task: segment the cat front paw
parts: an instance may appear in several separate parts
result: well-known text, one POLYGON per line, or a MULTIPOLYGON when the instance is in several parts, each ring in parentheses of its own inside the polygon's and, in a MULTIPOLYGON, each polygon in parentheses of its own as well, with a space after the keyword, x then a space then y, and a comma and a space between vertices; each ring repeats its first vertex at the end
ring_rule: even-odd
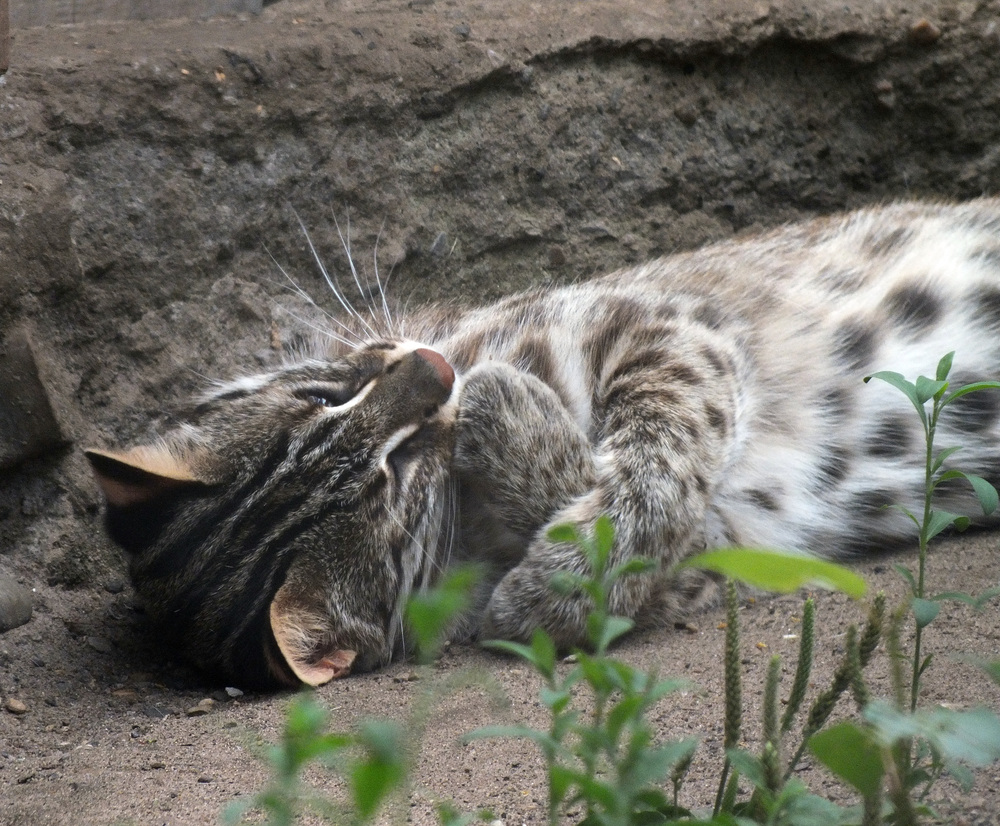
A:
POLYGON ((480 635, 484 639, 501 639, 528 642, 537 629, 543 629, 550 635, 558 648, 563 650, 576 646, 585 647, 587 643, 586 630, 586 619, 593 606, 590 600, 582 593, 563 594, 552 589, 551 582, 554 572, 550 567, 522 563, 507 574, 495 588, 487 606, 480 635))

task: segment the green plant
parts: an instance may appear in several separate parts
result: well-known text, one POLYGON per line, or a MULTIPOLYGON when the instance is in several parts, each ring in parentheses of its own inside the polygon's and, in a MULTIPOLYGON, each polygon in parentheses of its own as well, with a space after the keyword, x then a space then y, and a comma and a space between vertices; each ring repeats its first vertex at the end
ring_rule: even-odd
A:
MULTIPOLYGON (((759 757, 737 747, 741 730, 739 626, 737 591, 729 581, 725 663, 726 678, 725 757, 714 809, 702 819, 679 802, 681 788, 697 744, 692 740, 656 743, 646 716, 654 704, 682 685, 676 681, 659 680, 607 655, 609 645, 633 626, 629 620, 609 615, 606 600, 617 578, 643 574, 651 567, 647 561, 634 560, 617 567, 608 567, 614 532, 606 518, 597 522, 593 536, 582 536, 570 526, 560 526, 550 534, 555 541, 577 543, 591 570, 590 576, 563 577, 556 587, 581 591, 593 604, 588 625, 589 650, 574 653, 575 664, 563 673, 557 665, 555 648, 547 635, 537 631, 530 646, 502 641, 490 645, 523 658, 546 680, 541 699, 551 711, 551 728, 544 732, 521 726, 490 727, 473 733, 470 737, 521 737, 537 744, 546 760, 549 789, 549 822, 555 824, 569 807, 581 806, 584 824, 658 824, 681 823, 732 824, 735 816, 755 823, 845 823, 844 810, 808 792, 802 783, 788 776, 804 749, 809 730, 786 773, 781 761, 781 741, 803 703, 810 674, 813 639, 813 604, 807 601, 799 659, 790 706, 781 720, 777 711, 778 660, 772 661, 765 705, 765 742, 759 757), (738 779, 742 777, 755 789, 749 800, 738 801, 738 779), (668 797, 660 788, 669 782, 673 793, 668 797)), ((842 589, 856 598, 866 590, 862 578, 838 565, 804 556, 756 549, 725 549, 702 554, 682 564, 709 570, 770 590, 790 592, 809 584, 842 589)), ((841 685, 835 685, 811 706, 810 723, 820 728, 850 680, 841 685)), ((879 637, 885 601, 878 598, 864 636, 864 658, 867 662, 879 637)))
POLYGON ((633 560, 612 569, 609 565, 614 533, 608 518, 598 519, 593 536, 580 536, 572 526, 560 526, 549 533, 552 540, 578 544, 592 572, 587 576, 564 576, 555 586, 565 590, 579 589, 594 603, 586 626, 591 650, 575 652, 575 665, 564 675, 557 667, 557 651, 551 639, 544 631, 536 631, 530 646, 502 640, 487 643, 490 647, 519 656, 531 665, 546 681, 540 697, 552 715, 549 730, 544 732, 522 726, 497 726, 477 730, 468 737, 521 737, 535 742, 541 750, 547 765, 549 792, 549 822, 556 823, 565 807, 582 804, 585 824, 629 824, 657 813, 675 812, 679 810, 656 785, 681 763, 688 762, 696 744, 690 740, 656 744, 654 732, 647 719, 647 712, 660 700, 683 685, 680 681, 657 679, 606 655, 609 645, 633 628, 633 621, 610 615, 607 608, 609 592, 619 577, 644 573, 652 566, 645 560, 633 560), (589 709, 586 713, 573 704, 574 694, 582 686, 589 692, 589 709))
POLYGON ((933 509, 934 494, 941 485, 957 479, 964 479, 970 484, 985 514, 991 514, 998 507, 998 493, 991 483, 979 476, 953 468, 945 469, 944 465, 962 446, 952 446, 936 451, 934 441, 941 414, 947 407, 971 393, 1000 388, 1000 381, 983 381, 964 385, 949 393, 950 385, 947 379, 953 363, 954 351, 940 359, 934 380, 921 376, 913 383, 898 373, 887 371, 877 372, 865 378, 866 382, 875 379, 885 382, 899 390, 908 398, 919 416, 925 435, 925 466, 923 510, 920 518, 904 506, 897 506, 916 526, 919 539, 918 568, 916 576, 901 564, 895 567, 906 579, 911 591, 910 605, 915 623, 909 706, 911 712, 917 709, 921 674, 932 662, 932 656, 922 657, 922 631, 939 613, 941 600, 951 599, 979 605, 1000 593, 1000 587, 994 588, 978 599, 966 594, 951 592, 938 594, 928 598, 926 594, 926 558, 929 541, 950 526, 963 531, 970 523, 969 516, 933 509))
MULTIPOLYGON (((855 692, 862 715, 862 723, 844 722, 810 738, 809 747, 819 760, 862 793, 866 823, 880 822, 883 789, 887 795, 893 824, 915 824, 928 810, 922 803, 935 780, 946 770, 964 785, 971 784, 971 775, 964 764, 981 765, 1000 759, 1000 718, 986 709, 959 711, 944 708, 918 709, 921 679, 934 657, 922 652, 923 630, 937 617, 942 600, 958 600, 978 609, 1000 592, 996 587, 977 597, 954 591, 927 596, 926 565, 928 542, 950 526, 963 531, 970 523, 969 517, 934 508, 934 494, 941 485, 960 479, 969 482, 985 514, 993 513, 998 503, 997 492, 988 480, 944 465, 960 449, 959 445, 936 450, 935 435, 943 410, 970 393, 1000 388, 1000 382, 981 381, 950 390, 949 378, 954 352, 940 359, 934 380, 921 376, 912 383, 897 372, 877 372, 864 380, 879 379, 901 391, 911 402, 922 424, 925 437, 923 510, 919 517, 905 507, 896 506, 912 520, 920 537, 917 574, 898 564, 896 568, 909 584, 909 601, 895 612, 887 637, 894 690, 893 701, 872 701, 862 681, 855 692), (902 665, 907 658, 900 641, 900 626, 907 612, 914 617, 914 640, 909 660, 910 679, 907 690, 902 665), (855 757, 844 761, 844 753, 855 757)), ((991 663, 983 667, 990 673, 991 663)))
POLYGON ((269 826, 291 826, 301 810, 310 809, 337 823, 363 822, 370 820, 384 799, 404 781, 407 771, 406 750, 401 747, 403 728, 386 720, 366 723, 356 732, 348 734, 326 734, 328 714, 311 694, 301 694, 294 699, 289 707, 281 742, 270 749, 269 758, 274 776, 268 787, 253 797, 236 801, 224 812, 224 823, 239 824, 250 809, 262 810, 267 816, 269 826), (351 792, 351 805, 335 801, 305 785, 300 776, 306 764, 318 759, 330 766, 338 768, 347 781, 351 792))

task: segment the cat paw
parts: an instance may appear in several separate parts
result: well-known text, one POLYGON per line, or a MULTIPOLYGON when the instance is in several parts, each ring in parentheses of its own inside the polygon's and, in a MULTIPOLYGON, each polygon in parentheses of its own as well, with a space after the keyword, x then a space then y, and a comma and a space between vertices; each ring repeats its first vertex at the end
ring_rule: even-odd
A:
POLYGON ((537 566, 522 563, 507 574, 496 587, 486 608, 481 633, 482 639, 501 639, 528 642, 537 629, 545 629, 560 650, 586 645, 586 619, 593 606, 583 594, 561 594, 552 589, 551 582, 554 571, 549 568, 545 570, 534 570, 537 566))

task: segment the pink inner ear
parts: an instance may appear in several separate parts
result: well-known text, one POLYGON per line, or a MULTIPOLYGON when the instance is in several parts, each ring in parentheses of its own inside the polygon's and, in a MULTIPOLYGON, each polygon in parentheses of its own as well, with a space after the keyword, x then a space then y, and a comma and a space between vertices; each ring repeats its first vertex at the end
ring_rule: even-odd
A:
POLYGON ((322 624, 297 612, 294 607, 295 601, 291 587, 286 583, 278 591, 270 605, 269 614, 271 629, 278 647, 287 665, 299 680, 307 685, 318 686, 348 675, 357 656, 355 651, 348 649, 330 649, 317 658, 316 651, 324 634, 322 624))
POLYGON ((308 672, 310 676, 320 677, 320 681, 309 684, 318 685, 348 676, 352 665, 357 656, 356 652, 348 649, 335 650, 314 664, 309 664, 304 667, 300 664, 299 669, 308 672))
POLYGON ((164 449, 156 447, 140 447, 124 452, 93 450, 84 451, 109 505, 116 507, 125 507, 154 500, 165 493, 183 486, 201 482, 188 463, 164 449))
POLYGON ((115 507, 125 507, 152 501, 166 492, 183 486, 188 483, 166 478, 151 476, 148 481, 137 483, 129 483, 97 475, 98 482, 109 505, 115 507))

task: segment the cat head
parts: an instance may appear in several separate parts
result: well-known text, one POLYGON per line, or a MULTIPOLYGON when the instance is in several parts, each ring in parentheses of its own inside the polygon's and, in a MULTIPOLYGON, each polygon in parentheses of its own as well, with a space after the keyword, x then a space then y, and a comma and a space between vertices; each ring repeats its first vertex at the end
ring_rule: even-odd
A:
POLYGON ((252 686, 320 684, 355 670, 367 670, 386 663, 404 647, 401 610, 408 593, 429 584, 436 570, 439 528, 446 505, 455 415, 455 373, 439 353, 408 343, 374 343, 331 361, 306 361, 274 373, 241 379, 222 387, 195 406, 157 442, 120 451, 91 450, 86 453, 107 501, 106 524, 109 534, 129 555, 131 576, 150 613, 197 664, 252 686))

